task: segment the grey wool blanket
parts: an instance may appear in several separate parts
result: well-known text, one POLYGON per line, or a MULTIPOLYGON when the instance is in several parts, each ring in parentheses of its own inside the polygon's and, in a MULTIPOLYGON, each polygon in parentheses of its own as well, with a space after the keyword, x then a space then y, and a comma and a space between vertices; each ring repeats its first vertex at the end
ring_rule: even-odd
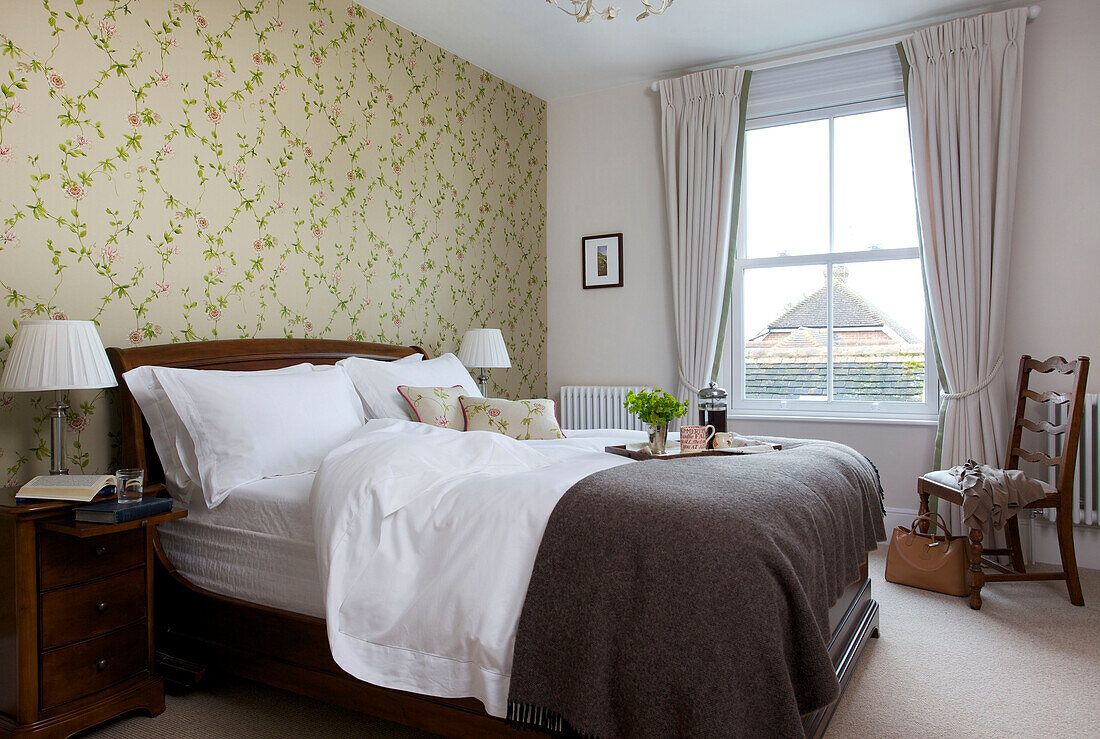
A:
POLYGON ((783 440, 784 450, 765 454, 637 462, 596 473, 578 482, 564 495, 550 517, 536 560, 517 631, 509 700, 509 718, 516 723, 597 737, 661 737, 802 736, 801 716, 835 700, 840 690, 827 648, 830 637, 828 610, 846 587, 857 580, 865 554, 885 538, 878 475, 871 463, 852 449, 831 442, 783 440))

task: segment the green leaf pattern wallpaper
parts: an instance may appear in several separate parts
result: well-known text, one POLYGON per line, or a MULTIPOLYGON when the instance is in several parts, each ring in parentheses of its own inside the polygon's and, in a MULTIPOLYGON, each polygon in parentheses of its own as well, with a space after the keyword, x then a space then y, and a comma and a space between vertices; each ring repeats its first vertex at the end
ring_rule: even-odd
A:
MULTIPOLYGON (((6 345, 0 347, 2 361, 19 319, 34 317, 94 319, 107 346, 246 337, 347 338, 424 346, 432 355, 455 350, 465 329, 501 327, 514 367, 494 374, 497 392, 517 398, 546 394, 545 103, 347 0, 206 0, 196 3, 138 0, 6 0, 0 15, 0 289, 6 345)), ((47 470, 49 396, 0 394, 0 482, 17 483, 47 470)), ((66 455, 73 471, 109 471, 117 438, 113 390, 71 392, 66 455)))

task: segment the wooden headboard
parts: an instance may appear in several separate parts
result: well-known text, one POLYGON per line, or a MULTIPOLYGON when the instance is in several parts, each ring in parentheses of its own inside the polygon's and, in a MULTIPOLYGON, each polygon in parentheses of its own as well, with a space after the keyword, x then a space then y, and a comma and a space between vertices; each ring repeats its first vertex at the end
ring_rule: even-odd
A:
POLYGON ((140 366, 153 365, 179 368, 254 371, 280 368, 302 363, 333 364, 342 359, 353 356, 385 361, 391 361, 417 353, 427 356, 424 350, 416 346, 400 346, 366 342, 313 339, 240 339, 168 344, 130 348, 109 347, 107 353, 119 385, 119 410, 122 424, 120 458, 122 466, 144 468, 146 484, 164 483, 164 474, 149 433, 149 429, 138 406, 123 379, 123 373, 140 366))

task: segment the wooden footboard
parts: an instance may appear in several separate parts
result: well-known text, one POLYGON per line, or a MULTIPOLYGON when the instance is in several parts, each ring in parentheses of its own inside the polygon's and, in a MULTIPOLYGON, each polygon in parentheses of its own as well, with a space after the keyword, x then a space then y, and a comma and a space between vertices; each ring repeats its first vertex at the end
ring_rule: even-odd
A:
MULTIPOLYGON (((212 593, 190 583, 176 571, 157 542, 158 566, 156 581, 157 652, 395 722, 449 737, 531 737, 531 730, 514 728, 503 720, 488 715, 478 699, 446 699, 398 691, 368 684, 344 672, 331 658, 325 620, 254 604, 212 593)), ((843 691, 869 638, 878 634, 878 605, 872 598, 865 560, 859 581, 848 588, 830 611, 832 634, 829 650, 843 691)), ((835 709, 836 702, 803 717, 806 736, 821 737, 835 709)))

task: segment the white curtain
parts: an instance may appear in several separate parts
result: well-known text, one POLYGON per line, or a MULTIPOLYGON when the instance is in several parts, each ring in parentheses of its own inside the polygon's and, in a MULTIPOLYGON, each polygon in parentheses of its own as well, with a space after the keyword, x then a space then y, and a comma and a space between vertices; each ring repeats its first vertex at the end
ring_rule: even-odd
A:
POLYGON ((698 390, 710 381, 717 350, 729 258, 734 186, 744 72, 741 68, 708 70, 659 83, 662 111, 662 150, 664 167, 679 374, 678 399, 692 401, 688 417, 694 419, 698 390))
POLYGON ((972 459, 998 467, 1007 439, 1002 367, 1006 366, 1003 351, 1017 164, 1026 8, 959 19, 918 31, 902 42, 908 70, 908 105, 924 266, 932 322, 947 393, 941 413, 942 446, 937 450, 941 470, 972 459))

